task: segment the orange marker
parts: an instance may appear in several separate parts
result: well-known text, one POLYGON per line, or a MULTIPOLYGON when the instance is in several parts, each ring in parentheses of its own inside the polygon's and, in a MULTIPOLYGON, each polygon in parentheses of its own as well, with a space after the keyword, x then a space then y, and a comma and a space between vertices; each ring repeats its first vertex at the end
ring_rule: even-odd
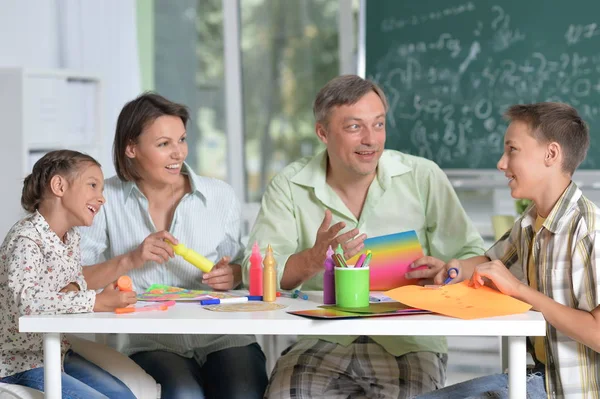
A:
POLYGON ((117 286, 120 291, 128 292, 133 291, 133 286, 131 278, 128 276, 124 275, 124 276, 119 277, 117 281, 117 286))
POLYGON ((116 314, 124 314, 138 312, 150 311, 159 310, 163 311, 167 310, 170 306, 174 306, 176 302, 174 301, 168 301, 156 304, 152 304, 141 307, 134 307, 136 306, 121 308, 116 308, 115 311, 116 314))

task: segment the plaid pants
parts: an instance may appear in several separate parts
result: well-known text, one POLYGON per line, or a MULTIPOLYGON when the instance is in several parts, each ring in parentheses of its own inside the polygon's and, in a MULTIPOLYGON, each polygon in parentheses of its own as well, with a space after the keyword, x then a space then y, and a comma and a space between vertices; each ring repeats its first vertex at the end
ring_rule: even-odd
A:
POLYGON ((423 393, 442 388, 445 382, 446 374, 447 355, 430 352, 412 352, 396 358, 368 337, 362 336, 347 347, 317 339, 303 339, 284 351, 273 370, 265 396, 266 399, 311 398, 344 399, 351 398, 402 398, 410 398, 423 393))

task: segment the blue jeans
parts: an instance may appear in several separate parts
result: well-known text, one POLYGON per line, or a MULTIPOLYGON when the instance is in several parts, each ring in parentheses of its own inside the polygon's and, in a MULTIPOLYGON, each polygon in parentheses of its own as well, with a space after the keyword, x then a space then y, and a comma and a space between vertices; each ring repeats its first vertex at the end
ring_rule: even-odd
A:
MULTIPOLYGON (((508 399, 508 374, 495 374, 474 379, 446 387, 442 389, 418 396, 414 399, 462 399, 466 398, 471 399, 496 398, 508 399)), ((527 395, 527 399, 547 399, 545 387, 544 371, 543 367, 537 367, 528 374, 526 387, 527 395)))
MULTIPOLYGON (((108 398, 121 399, 136 399, 133 394, 126 385, 106 371, 83 358, 74 352, 69 350, 65 356, 64 365, 64 371, 61 378, 62 384, 62 399, 104 399, 108 398)), ((35 389, 40 391, 44 391, 44 368, 40 367, 19 373, 6 377, 0 379, 0 382, 24 386, 35 389)))
POLYGON ((161 385, 162 399, 203 399, 207 398, 250 399, 262 399, 268 382, 265 364, 265 356, 257 343, 246 346, 229 348, 212 353, 207 356, 206 361, 201 367, 194 358, 187 358, 171 352, 161 351, 139 352, 129 356, 161 385))

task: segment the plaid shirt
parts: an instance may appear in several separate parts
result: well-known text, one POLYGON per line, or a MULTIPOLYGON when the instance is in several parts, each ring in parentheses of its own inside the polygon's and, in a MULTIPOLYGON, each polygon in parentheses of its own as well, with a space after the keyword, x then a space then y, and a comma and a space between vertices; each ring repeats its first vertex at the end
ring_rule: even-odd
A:
MULTIPOLYGON (((569 307, 590 312, 599 305, 600 293, 600 284, 598 277, 600 270, 600 255, 594 250, 600 247, 600 210, 582 194, 581 190, 572 182, 565 191, 547 218, 531 246, 537 212, 535 206, 530 207, 514 225, 486 254, 492 260, 497 259, 503 262, 515 276, 527 284, 527 267, 530 248, 532 248, 534 261, 538 268, 537 279, 538 290, 555 301, 569 307)), ((546 390, 549 398, 600 398, 600 356, 597 352, 574 340, 547 324, 545 343, 547 364, 546 369, 546 390)))

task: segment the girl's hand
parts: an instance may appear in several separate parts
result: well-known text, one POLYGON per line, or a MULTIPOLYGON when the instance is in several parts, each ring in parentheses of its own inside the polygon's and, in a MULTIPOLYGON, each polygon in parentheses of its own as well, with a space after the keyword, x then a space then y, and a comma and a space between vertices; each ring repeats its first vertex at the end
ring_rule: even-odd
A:
POLYGON ((502 262, 498 260, 487 262, 477 266, 469 283, 470 286, 477 288, 485 285, 485 281, 484 278, 490 280, 501 293, 515 297, 518 295, 519 290, 524 284, 515 277, 502 262))
POLYGON ((117 308, 122 308, 137 302, 136 293, 132 291, 125 292, 118 289, 116 282, 113 282, 105 287, 101 293, 96 295, 96 301, 94 305, 94 312, 108 312, 113 311, 117 308))
POLYGON ((64 293, 69 292, 75 292, 80 291, 80 289, 79 285, 73 282, 70 283, 58 292, 64 293))
POLYGON ((133 251, 129 253, 129 257, 135 268, 138 268, 143 266, 145 262, 152 261, 161 264, 167 261, 175 256, 173 249, 165 240, 168 240, 175 245, 178 244, 178 240, 167 231, 165 230, 151 234, 145 238, 143 242, 133 251))
POLYGON ((232 267, 229 263, 230 259, 229 257, 225 256, 216 264, 209 273, 203 274, 203 279, 202 283, 208 285, 212 288, 216 290, 229 290, 233 288, 234 284, 234 275, 232 267))

